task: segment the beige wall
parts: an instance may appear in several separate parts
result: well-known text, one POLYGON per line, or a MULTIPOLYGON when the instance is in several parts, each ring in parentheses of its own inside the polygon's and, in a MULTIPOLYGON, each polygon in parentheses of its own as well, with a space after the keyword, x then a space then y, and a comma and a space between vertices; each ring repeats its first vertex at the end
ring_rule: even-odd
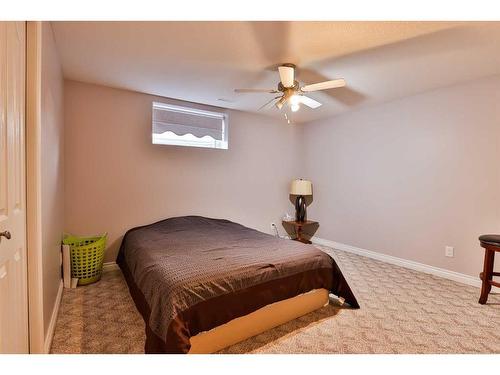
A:
POLYGON ((477 82, 434 91, 302 126, 305 147, 304 164, 305 175, 313 181, 314 201, 308 211, 309 217, 320 221, 318 237, 475 276, 482 270, 483 252, 476 239, 480 234, 500 231, 500 76, 477 82), (455 258, 444 257, 445 245, 455 246, 455 258))
POLYGON ((60 246, 62 234, 64 227, 64 172, 63 161, 64 157, 63 136, 63 92, 64 84, 61 67, 50 23, 44 22, 42 28, 42 71, 41 104, 42 108, 41 127, 41 163, 42 231, 43 277, 44 328, 46 335, 56 300, 61 277, 60 262, 60 246))
POLYGON ((320 221, 319 237, 475 276, 481 268, 483 254, 477 243, 477 236, 482 233, 499 231, 500 217, 500 128, 497 122, 499 117, 500 77, 442 89, 350 113, 330 119, 294 127, 282 121, 230 110, 230 147, 229 151, 151 145, 151 100, 167 100, 140 93, 69 81, 65 85, 65 229, 76 234, 92 234, 107 231, 111 242, 105 261, 113 261, 123 234, 129 228, 176 215, 196 214, 230 219, 269 233, 269 222, 278 222, 285 211, 294 212, 287 196, 289 180, 298 176, 310 178, 314 185, 314 202, 309 208, 309 217, 320 221), (455 258, 444 257, 445 245, 455 246, 455 258), (302 153, 295 153, 300 140, 302 153))
POLYGON ((105 261, 114 261, 123 234, 130 228, 174 216, 193 214, 219 218, 226 218, 266 232, 271 232, 270 222, 278 222, 285 211, 294 212, 288 198, 289 183, 298 170, 294 151, 297 129, 283 121, 237 111, 229 111, 229 150, 221 150, 155 145, 151 145, 151 104, 153 100, 175 103, 175 101, 139 93, 70 81, 65 82, 65 229, 78 235, 109 232, 109 246, 105 261))

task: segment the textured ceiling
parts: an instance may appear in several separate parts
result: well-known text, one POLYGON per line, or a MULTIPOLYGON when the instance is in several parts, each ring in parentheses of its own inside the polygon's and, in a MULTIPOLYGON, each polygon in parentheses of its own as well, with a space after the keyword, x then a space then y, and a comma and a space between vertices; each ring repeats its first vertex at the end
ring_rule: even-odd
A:
MULTIPOLYGON (((257 112, 260 106, 271 98, 272 94, 235 94, 233 88, 275 88, 279 80, 276 68, 280 63, 294 63, 299 67, 298 80, 308 84, 323 80, 344 77, 348 87, 309 94, 324 105, 316 110, 304 108, 293 114, 294 122, 304 122, 327 117, 360 107, 388 101, 433 89, 500 73, 500 55, 497 41, 500 40, 500 23, 398 22, 52 22, 65 77, 71 79, 222 107, 257 112)), ((275 107, 259 112, 276 116, 283 116, 275 107)))

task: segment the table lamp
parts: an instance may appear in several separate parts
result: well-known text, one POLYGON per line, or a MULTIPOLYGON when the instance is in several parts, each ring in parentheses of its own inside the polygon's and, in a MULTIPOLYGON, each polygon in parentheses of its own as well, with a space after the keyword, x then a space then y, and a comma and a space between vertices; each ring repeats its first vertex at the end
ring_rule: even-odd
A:
POLYGON ((296 212, 296 221, 300 222, 304 222, 306 219, 306 207, 305 196, 312 195, 312 185, 311 181, 301 179, 297 179, 292 181, 291 185, 290 194, 296 196, 295 206, 296 212))

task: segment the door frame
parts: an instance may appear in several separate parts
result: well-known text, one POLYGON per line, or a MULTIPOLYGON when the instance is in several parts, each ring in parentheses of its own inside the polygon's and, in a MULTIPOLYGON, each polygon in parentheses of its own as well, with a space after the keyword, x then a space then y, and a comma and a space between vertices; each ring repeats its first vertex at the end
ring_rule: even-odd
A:
POLYGON ((43 268, 41 214, 41 75, 42 41, 42 21, 26 21, 26 100, 25 104, 26 112, 25 120, 26 174, 26 232, 28 279, 29 331, 29 353, 46 353, 43 311, 43 268))

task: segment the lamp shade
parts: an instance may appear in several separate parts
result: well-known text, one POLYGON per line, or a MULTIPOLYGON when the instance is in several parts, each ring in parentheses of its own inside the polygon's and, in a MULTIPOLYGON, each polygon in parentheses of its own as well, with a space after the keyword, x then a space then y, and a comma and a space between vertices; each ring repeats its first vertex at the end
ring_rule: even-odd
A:
POLYGON ((295 195, 312 195, 312 185, 311 181, 299 179, 295 180, 293 180, 291 184, 290 194, 295 195))

